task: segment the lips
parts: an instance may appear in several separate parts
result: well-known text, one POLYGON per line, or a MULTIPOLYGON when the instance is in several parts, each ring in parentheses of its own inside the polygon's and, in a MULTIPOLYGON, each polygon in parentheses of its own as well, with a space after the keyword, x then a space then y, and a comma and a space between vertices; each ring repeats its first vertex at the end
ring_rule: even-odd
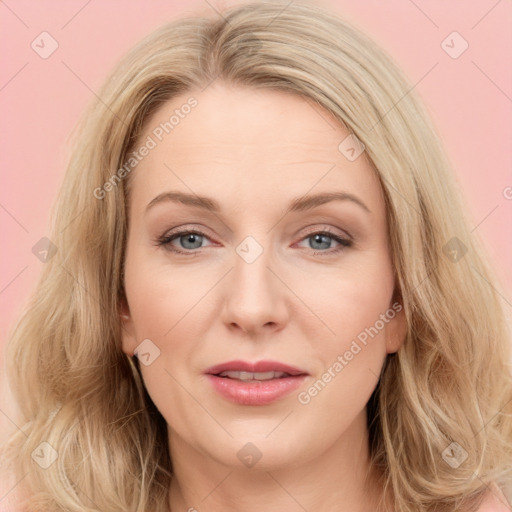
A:
POLYGON ((273 361, 263 361, 252 363, 241 361, 232 361, 213 366, 205 371, 212 386, 222 397, 239 405, 266 405, 286 396, 302 384, 308 373, 298 368, 273 361))
POLYGON ((205 373, 212 375, 219 375, 224 372, 233 372, 258 373, 274 372, 278 374, 282 373, 288 376, 307 375, 306 371, 275 361, 261 361, 253 363, 236 360, 216 365, 206 370, 205 373))
POLYGON ((217 375, 223 377, 245 381, 257 380, 260 381, 271 380, 277 378, 281 378, 290 376, 290 374, 283 372, 270 371, 266 372, 256 372, 234 371, 224 371, 217 375))

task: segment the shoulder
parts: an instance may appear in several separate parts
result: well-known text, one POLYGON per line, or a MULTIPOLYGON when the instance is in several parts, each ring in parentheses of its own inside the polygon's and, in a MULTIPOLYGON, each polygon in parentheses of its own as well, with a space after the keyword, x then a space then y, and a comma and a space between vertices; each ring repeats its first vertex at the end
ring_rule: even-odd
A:
POLYGON ((502 492, 497 485, 493 484, 489 488, 485 495, 480 507, 478 508, 477 512, 511 512, 512 508, 509 504, 505 496, 502 492))

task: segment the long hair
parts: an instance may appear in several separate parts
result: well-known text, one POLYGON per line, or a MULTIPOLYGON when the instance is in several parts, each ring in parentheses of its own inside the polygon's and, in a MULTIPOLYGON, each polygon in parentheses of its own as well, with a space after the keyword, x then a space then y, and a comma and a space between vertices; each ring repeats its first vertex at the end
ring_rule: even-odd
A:
POLYGON ((7 366, 11 387, 20 408, 20 426, 3 449, 3 458, 10 461, 27 494, 26 510, 167 512, 172 463, 168 450, 166 424, 145 390, 136 361, 122 352, 119 302, 123 299, 123 266, 127 231, 129 184, 136 167, 133 155, 150 115, 171 98, 220 80, 242 87, 286 91, 317 103, 365 146, 365 153, 384 189, 397 292, 403 303, 407 324, 406 339, 397 353, 387 356, 379 382, 368 405, 371 463, 383 470, 385 488, 392 491, 397 512, 453 511, 460 506, 476 507, 491 481, 507 489, 511 484, 512 456, 512 384, 507 365, 510 359, 510 333, 494 278, 470 229, 449 162, 427 112, 414 90, 392 59, 364 33, 325 9, 306 3, 252 2, 225 10, 221 18, 202 14, 169 22, 150 34, 119 62, 73 133, 73 150, 52 216, 50 239, 57 250, 44 266, 39 282, 7 341, 7 366), (42 448, 57 459, 45 469, 33 461, 42 448))

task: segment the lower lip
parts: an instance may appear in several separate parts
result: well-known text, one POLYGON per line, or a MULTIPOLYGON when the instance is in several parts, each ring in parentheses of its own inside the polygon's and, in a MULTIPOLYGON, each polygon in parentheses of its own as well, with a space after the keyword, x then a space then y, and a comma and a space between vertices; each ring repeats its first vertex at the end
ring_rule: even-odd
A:
POLYGON ((225 398, 239 405, 267 405, 287 395, 299 387, 305 379, 306 375, 294 376, 264 381, 242 381, 209 374, 208 377, 215 390, 225 398))

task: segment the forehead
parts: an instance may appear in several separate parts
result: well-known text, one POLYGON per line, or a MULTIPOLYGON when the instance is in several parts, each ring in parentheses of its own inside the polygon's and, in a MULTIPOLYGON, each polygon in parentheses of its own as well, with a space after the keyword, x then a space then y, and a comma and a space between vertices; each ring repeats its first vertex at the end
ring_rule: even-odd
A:
POLYGON ((309 99, 283 91, 232 86, 224 83, 214 83, 203 91, 193 90, 176 97, 162 105, 148 121, 135 149, 151 139, 152 148, 137 166, 132 178, 132 205, 138 210, 144 206, 156 195, 165 190, 178 190, 200 194, 215 195, 221 200, 236 197, 238 202, 256 200, 279 201, 284 197, 298 197, 310 191, 317 192, 335 189, 366 196, 368 202, 381 204, 382 197, 379 183, 364 152, 355 160, 347 158, 347 153, 343 151, 349 132, 328 112, 309 99))

